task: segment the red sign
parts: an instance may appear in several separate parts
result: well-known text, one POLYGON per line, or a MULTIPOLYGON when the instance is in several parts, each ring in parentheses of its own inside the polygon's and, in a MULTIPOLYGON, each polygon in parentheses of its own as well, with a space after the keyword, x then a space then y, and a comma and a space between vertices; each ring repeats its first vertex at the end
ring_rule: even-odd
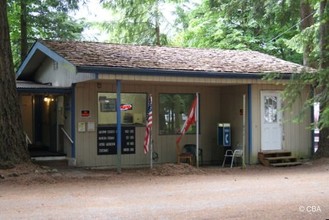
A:
POLYGON ((121 111, 133 110, 131 109, 133 109, 133 105, 131 104, 121 104, 120 107, 121 111))
POLYGON ((81 117, 89 117, 90 115, 90 110, 81 110, 81 117))

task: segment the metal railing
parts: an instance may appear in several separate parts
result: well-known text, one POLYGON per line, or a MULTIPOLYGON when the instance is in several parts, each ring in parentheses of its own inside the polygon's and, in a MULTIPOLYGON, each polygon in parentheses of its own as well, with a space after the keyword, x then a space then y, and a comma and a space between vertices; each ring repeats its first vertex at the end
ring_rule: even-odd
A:
POLYGON ((28 135, 24 132, 25 136, 25 140, 27 144, 32 144, 32 142, 28 135))
POLYGON ((30 138, 29 137, 26 132, 24 132, 26 145, 25 144, 26 149, 28 149, 28 145, 31 144, 32 144, 32 142, 30 138))
POLYGON ((61 127, 62 132, 64 133, 66 137, 71 143, 72 145, 74 142, 72 139, 63 127, 61 127))

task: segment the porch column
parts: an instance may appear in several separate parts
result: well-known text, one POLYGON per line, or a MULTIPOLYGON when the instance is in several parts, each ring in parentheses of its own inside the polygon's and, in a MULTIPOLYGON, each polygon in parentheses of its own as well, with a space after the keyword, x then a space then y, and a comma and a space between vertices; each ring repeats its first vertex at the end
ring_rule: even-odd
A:
POLYGON ((76 142, 75 135, 75 118, 76 114, 75 109, 76 111, 75 104, 75 88, 76 84, 72 84, 71 101, 71 137, 73 141, 73 144, 71 141, 71 157, 73 161, 72 161, 75 166, 76 161, 76 157, 75 140, 76 142))
POLYGON ((249 165, 251 161, 252 149, 252 85, 250 84, 248 84, 248 91, 247 98, 248 102, 247 106, 248 110, 248 119, 247 123, 248 131, 248 163, 249 165))
POLYGON ((117 121, 117 129, 116 138, 117 156, 117 173, 121 174, 121 107, 120 109, 121 103, 121 80, 117 80, 116 83, 116 98, 117 96, 116 103, 117 121))

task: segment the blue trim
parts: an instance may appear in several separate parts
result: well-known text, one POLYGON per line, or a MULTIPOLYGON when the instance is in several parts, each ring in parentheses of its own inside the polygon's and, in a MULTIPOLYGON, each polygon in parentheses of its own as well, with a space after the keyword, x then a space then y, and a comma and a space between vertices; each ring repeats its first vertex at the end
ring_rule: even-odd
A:
POLYGON ((76 114, 75 110, 75 84, 72 84, 71 102, 71 136, 74 143, 71 146, 71 158, 76 158, 76 154, 75 147, 76 143, 75 130, 75 118, 76 114))
POLYGON ((121 121, 121 107, 120 109, 121 103, 121 82, 122 81, 118 80, 116 82, 116 97, 117 95, 116 103, 117 121, 117 141, 116 146, 117 144, 117 163, 118 161, 117 168, 117 172, 120 173, 121 173, 121 143, 121 126, 122 128, 121 121))
POLYGON ((49 57, 55 61, 59 62, 63 62, 71 64, 71 63, 64 58, 41 43, 42 42, 36 41, 28 53, 28 55, 27 56, 19 67, 16 73, 16 78, 18 78, 23 72, 24 71, 31 60, 35 55, 38 50, 49 57))
MULTIPOLYGON (((145 68, 134 68, 114 67, 92 66, 77 66, 77 72, 94 73, 96 72, 104 74, 120 74, 137 75, 135 74, 143 75, 152 76, 150 75, 159 76, 176 76, 183 77, 181 76, 190 77, 201 77, 228 78, 251 79, 261 79, 267 74, 259 73, 246 73, 224 72, 217 72, 195 71, 177 70, 173 70, 145 68)), ((286 73, 288 74, 279 74, 284 79, 290 79, 292 74, 286 73)))
POLYGON ((18 93, 25 93, 40 94, 44 93, 53 94, 68 94, 72 92, 72 89, 70 88, 17 88, 18 93))
POLYGON ((249 162, 248 160, 249 164, 251 162, 252 148, 252 85, 250 84, 248 84, 248 142, 249 162))

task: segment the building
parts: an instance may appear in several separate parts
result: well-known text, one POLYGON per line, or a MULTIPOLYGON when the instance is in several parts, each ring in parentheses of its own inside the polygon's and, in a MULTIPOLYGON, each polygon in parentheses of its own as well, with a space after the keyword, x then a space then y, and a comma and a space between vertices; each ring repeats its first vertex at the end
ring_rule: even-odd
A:
MULTIPOLYGON (((218 164, 223 158, 225 148, 217 145, 217 123, 229 123, 231 127, 231 145, 246 142, 245 154, 247 163, 253 164, 258 163, 258 152, 269 150, 289 150, 298 158, 310 158, 312 150, 312 132, 306 128, 311 121, 311 110, 308 118, 298 124, 290 122, 298 113, 310 90, 305 89, 301 99, 297 101, 290 112, 281 112, 282 100, 280 94, 291 74, 303 71, 303 66, 282 60, 268 55, 253 51, 240 51, 209 49, 177 48, 111 44, 101 43, 65 41, 36 41, 17 72, 17 87, 20 97, 25 131, 33 144, 30 146, 46 146, 52 151, 66 154, 71 164, 79 166, 116 166, 119 160, 123 167, 147 166, 150 162, 150 156, 143 153, 146 114, 147 96, 152 93, 153 101, 153 127, 152 133, 154 150, 159 156, 157 163, 176 162, 175 142, 195 93, 200 93, 200 136, 200 146, 203 150, 203 163, 208 164, 218 164), (118 122, 122 128, 121 153, 117 155, 116 129, 118 122), (283 77, 279 80, 263 80, 263 76, 268 73, 278 73, 283 77), (246 119, 245 136, 243 136, 243 115, 246 119), (246 109, 242 108, 244 94, 246 98, 246 109), (119 110, 121 117, 117 118, 117 110, 119 110)), ((195 143, 195 125, 183 139, 181 143, 195 143)))

